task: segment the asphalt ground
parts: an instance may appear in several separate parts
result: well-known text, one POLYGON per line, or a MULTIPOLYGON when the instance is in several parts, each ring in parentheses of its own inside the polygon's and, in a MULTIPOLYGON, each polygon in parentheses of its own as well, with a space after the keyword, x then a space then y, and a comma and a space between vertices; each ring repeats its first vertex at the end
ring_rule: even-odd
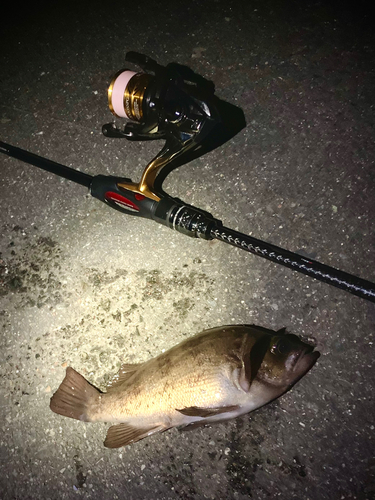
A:
MULTIPOLYGON (((0 498, 5 499, 248 499, 375 499, 374 416, 374 304, 217 241, 194 240, 152 222, 120 214, 91 197, 85 188, 11 158, 0 156, 0 308, 1 370, 0 498), (72 366, 102 390, 123 362, 141 362, 208 327, 242 323, 289 331, 315 341, 322 355, 314 368, 286 395, 258 411, 232 421, 186 433, 175 429, 114 451, 102 446, 108 425, 83 423, 55 415, 49 408, 49 399, 63 379, 66 366, 72 366)), ((91 174, 119 175, 138 180, 145 166, 163 145, 105 138, 100 127, 113 119, 107 105, 106 90, 113 74, 125 66, 124 57, 129 49, 147 54, 162 64, 176 61, 215 83, 217 97, 243 110, 247 125, 225 144, 169 173, 163 187, 167 193, 210 212, 225 225, 375 282, 374 214, 375 204, 374 149, 374 38, 370 15, 361 1, 346 7, 338 3, 285 1, 207 2, 57 2, 9 6, 1 25, 0 140, 91 174)))

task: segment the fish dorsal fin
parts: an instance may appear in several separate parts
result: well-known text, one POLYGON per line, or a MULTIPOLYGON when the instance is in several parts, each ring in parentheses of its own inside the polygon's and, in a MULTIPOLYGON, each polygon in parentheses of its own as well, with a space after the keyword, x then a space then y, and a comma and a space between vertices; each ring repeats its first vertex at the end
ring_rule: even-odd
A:
POLYGON ((248 326, 250 327, 250 328, 257 331, 262 333, 271 335, 275 335, 275 331, 264 327, 252 324, 248 326))
POLYGON ((129 379, 139 368, 142 364, 143 363, 137 364, 128 364, 124 363, 126 364, 121 365, 119 371, 115 376, 112 381, 110 381, 107 387, 107 391, 110 391, 116 387, 120 385, 125 381, 129 379))
POLYGON ((239 409, 239 405, 234 405, 230 406, 211 408, 203 408, 194 406, 175 410, 187 416, 198 417, 209 417, 224 413, 235 411, 239 409))
POLYGON ((108 448, 118 448, 129 444, 134 443, 142 439, 158 432, 162 432, 168 430, 169 427, 161 426, 162 425, 146 427, 138 428, 125 423, 122 423, 117 425, 111 426, 108 430, 106 438, 104 442, 104 446, 108 448))

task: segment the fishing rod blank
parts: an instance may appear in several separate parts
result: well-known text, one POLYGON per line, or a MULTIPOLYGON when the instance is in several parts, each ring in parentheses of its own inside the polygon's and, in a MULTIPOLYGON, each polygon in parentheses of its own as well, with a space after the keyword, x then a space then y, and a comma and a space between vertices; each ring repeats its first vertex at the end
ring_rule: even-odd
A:
POLYGON ((80 184, 89 188, 91 184, 93 177, 87 174, 47 159, 22 149, 0 141, 0 152, 12 157, 13 157, 42 169, 50 172, 79 184, 80 184))
POLYGON ((111 207, 126 214, 150 219, 188 236, 209 240, 216 239, 321 281, 344 290, 369 301, 375 302, 375 284, 368 281, 263 241, 223 226, 221 221, 215 218, 207 212, 184 203, 180 200, 165 196, 157 201, 126 188, 125 185, 133 185, 128 179, 102 175, 92 176, 60 164, 0 141, 0 152, 48 171, 89 188, 92 196, 104 202, 111 207))

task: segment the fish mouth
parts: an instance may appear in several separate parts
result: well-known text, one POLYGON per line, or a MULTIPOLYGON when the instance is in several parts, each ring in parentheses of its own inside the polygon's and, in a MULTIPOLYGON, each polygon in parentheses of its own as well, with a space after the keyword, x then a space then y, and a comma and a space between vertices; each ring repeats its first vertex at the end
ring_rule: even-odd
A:
POLYGON ((315 347, 311 346, 312 345, 307 345, 305 349, 302 350, 296 358, 294 364, 293 369, 292 369, 294 373, 298 373, 300 377, 304 376, 313 366, 316 362, 320 356, 320 351, 314 351, 315 347))

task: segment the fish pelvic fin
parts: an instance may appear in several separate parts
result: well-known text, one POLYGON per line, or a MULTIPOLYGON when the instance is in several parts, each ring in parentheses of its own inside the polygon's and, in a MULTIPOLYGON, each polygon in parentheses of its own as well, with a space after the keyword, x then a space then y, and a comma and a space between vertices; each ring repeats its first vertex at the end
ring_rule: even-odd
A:
POLYGON ((130 425, 125 423, 122 423, 117 425, 111 426, 108 430, 106 438, 104 442, 104 446, 108 448, 117 448, 128 445, 134 443, 151 435, 159 432, 163 432, 171 428, 161 425, 139 428, 130 425))
POLYGON ((183 426, 181 426, 177 429, 181 432, 184 432, 194 430, 201 427, 205 427, 211 425, 212 422, 207 422, 205 419, 204 421, 200 421, 187 424, 183 426))
POLYGON ((195 406, 176 410, 182 414, 187 416, 198 417, 202 417, 204 418, 214 416, 225 413, 236 411, 240 408, 238 405, 227 406, 214 408, 203 408, 195 406))
POLYGON ((52 397, 50 401, 50 409, 54 412, 61 415, 83 421, 90 421, 87 413, 91 405, 99 399, 100 392, 94 387, 81 375, 69 366, 66 370, 66 374, 64 379, 58 389, 52 397))

